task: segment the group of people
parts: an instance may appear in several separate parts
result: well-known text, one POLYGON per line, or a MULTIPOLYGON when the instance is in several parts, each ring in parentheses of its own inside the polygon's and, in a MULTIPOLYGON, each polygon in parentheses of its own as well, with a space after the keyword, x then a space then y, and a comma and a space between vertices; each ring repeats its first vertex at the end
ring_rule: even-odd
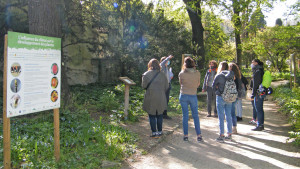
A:
MULTIPOLYGON (((220 134, 216 141, 223 142, 227 139, 232 139, 232 134, 237 134, 237 121, 242 120, 242 99, 246 97, 246 85, 248 84, 247 80, 242 74, 237 64, 224 61, 219 63, 213 60, 209 62, 209 68, 206 73, 202 89, 202 92, 207 92, 207 117, 212 117, 212 107, 214 107, 214 117, 218 117, 219 123, 220 134), (231 102, 225 101, 222 96, 227 81, 230 80, 234 81, 237 93, 237 97, 231 102), (224 117, 226 117, 227 129, 227 133, 225 137, 224 121, 224 117)), ((162 58, 160 62, 156 59, 151 59, 148 64, 148 71, 143 74, 142 79, 142 87, 146 89, 143 108, 149 115, 149 120, 152 133, 150 136, 156 138, 162 136, 162 128, 163 118, 170 119, 170 118, 167 114, 167 109, 173 74, 171 70, 167 68, 173 57, 172 55, 162 58)), ((200 72, 196 69, 194 60, 190 57, 185 57, 182 69, 178 76, 180 84, 180 91, 179 100, 182 108, 183 138, 184 141, 188 141, 188 133, 189 105, 193 117, 195 130, 197 135, 197 141, 202 143, 203 139, 201 134, 200 123, 198 113, 198 107, 197 90, 200 85, 200 72)), ((253 130, 255 131, 260 131, 264 129, 264 119, 263 102, 266 94, 256 92, 262 82, 262 78, 264 73, 263 66, 263 62, 257 59, 254 59, 251 65, 253 73, 253 78, 250 85, 252 88, 252 93, 251 97, 253 108, 253 119, 249 122, 257 125, 253 130)))

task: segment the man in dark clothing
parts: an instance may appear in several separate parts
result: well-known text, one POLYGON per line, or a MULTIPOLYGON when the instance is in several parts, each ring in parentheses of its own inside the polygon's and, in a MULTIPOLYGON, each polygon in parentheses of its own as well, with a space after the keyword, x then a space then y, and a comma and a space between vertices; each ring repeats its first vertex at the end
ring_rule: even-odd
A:
POLYGON ((258 59, 254 59, 251 65, 253 73, 253 85, 251 99, 252 100, 254 101, 254 106, 257 113, 257 117, 258 119, 256 128, 252 129, 254 131, 259 131, 264 130, 264 116, 263 103, 264 99, 266 96, 266 92, 258 92, 259 87, 262 82, 263 78, 264 71, 263 66, 263 62, 262 62, 258 59))

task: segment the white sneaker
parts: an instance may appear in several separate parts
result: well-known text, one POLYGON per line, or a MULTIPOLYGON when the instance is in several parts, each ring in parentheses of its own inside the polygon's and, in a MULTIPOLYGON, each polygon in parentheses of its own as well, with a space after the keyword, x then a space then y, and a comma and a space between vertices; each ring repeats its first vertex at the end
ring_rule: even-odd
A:
POLYGON ((232 130, 232 134, 237 134, 237 127, 235 126, 233 126, 232 130))

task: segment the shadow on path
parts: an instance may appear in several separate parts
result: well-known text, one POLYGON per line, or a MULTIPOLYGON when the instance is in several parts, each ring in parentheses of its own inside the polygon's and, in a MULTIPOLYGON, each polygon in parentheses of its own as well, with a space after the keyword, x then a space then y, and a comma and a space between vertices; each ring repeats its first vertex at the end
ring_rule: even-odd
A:
MULTIPOLYGON (((169 122, 164 121, 164 127, 170 129, 177 124, 177 127, 173 127, 174 131, 173 133, 163 137, 161 141, 150 139, 147 133, 146 144, 154 142, 156 146, 153 146, 148 149, 149 153, 146 155, 142 155, 130 158, 122 168, 154 169, 179 168, 217 168, 266 168, 300 168, 300 152, 299 148, 288 142, 288 132, 291 129, 287 121, 287 117, 278 112, 278 106, 272 101, 270 96, 264 105, 265 115, 265 130, 261 131, 254 131, 250 130, 255 127, 248 123, 252 118, 252 106, 250 100, 243 100, 243 121, 239 122, 237 127, 238 131, 238 135, 233 135, 233 140, 222 143, 215 141, 219 134, 218 118, 206 117, 206 113, 204 109, 199 113, 201 130, 204 142, 199 144, 196 140, 196 135, 193 126, 193 120, 189 120, 189 141, 186 142, 182 140, 183 135, 180 115, 175 117, 169 122)), ((148 121, 144 119, 145 126, 135 126, 146 131, 143 132, 149 133, 150 129, 148 121)))

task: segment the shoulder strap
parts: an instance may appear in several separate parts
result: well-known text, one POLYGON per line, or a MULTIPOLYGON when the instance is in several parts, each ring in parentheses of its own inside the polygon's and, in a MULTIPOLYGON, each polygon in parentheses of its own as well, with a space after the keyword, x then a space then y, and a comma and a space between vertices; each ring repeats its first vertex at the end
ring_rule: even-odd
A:
POLYGON ((160 72, 158 72, 151 80, 148 84, 146 88, 146 91, 150 85, 160 72))

